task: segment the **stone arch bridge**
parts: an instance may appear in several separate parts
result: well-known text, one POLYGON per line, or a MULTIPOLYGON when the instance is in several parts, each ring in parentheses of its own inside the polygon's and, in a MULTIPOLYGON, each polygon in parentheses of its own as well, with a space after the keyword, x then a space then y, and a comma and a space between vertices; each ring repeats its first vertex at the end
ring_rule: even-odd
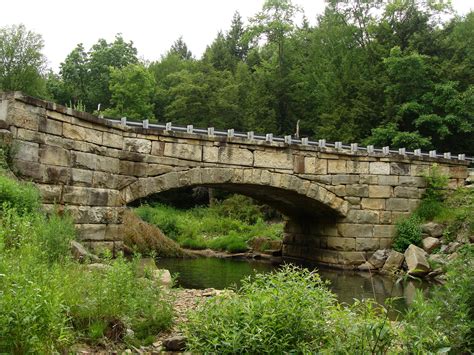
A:
POLYGON ((190 186, 214 186, 248 195, 275 207, 287 215, 283 251, 284 256, 349 267, 363 262, 373 251, 390 246, 394 231, 394 223, 399 217, 409 214, 418 204, 425 188, 424 175, 436 162, 443 173, 449 175, 451 187, 463 185, 468 174, 469 161, 462 156, 452 160, 447 153, 443 159, 430 152, 431 157, 418 152, 414 155, 403 151, 360 149, 354 144, 349 147, 302 140, 280 139, 271 136, 239 135, 230 130, 223 137, 212 129, 204 131, 194 130, 190 125, 182 132, 169 127, 148 125, 146 121, 135 127, 97 117, 16 93, 0 93, 0 133, 4 143, 11 144, 13 170, 19 178, 34 182, 41 192, 45 208, 61 205, 72 213, 81 240, 91 248, 120 247, 121 215, 128 203, 158 192, 190 186))

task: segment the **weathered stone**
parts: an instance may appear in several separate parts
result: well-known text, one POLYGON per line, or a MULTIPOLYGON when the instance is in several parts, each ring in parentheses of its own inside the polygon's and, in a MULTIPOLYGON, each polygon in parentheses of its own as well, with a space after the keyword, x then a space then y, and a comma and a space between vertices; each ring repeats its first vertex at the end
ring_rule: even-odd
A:
POLYGON ((393 162, 391 163, 390 164, 390 174, 393 175, 410 175, 410 164, 397 162, 393 162))
POLYGON ((367 184, 371 185, 378 184, 379 182, 379 178, 383 177, 382 176, 376 175, 361 175, 360 178, 360 184, 367 184))
POLYGON ((165 143, 164 152, 163 151, 164 156, 174 157, 187 160, 201 161, 202 155, 202 146, 198 145, 193 145, 174 143, 165 143))
POLYGON ((344 174, 347 172, 346 161, 347 160, 342 160, 338 159, 336 160, 328 160, 328 173, 331 174, 344 174))
POLYGON ((161 286, 167 288, 171 288, 173 283, 172 280, 171 274, 170 274, 169 270, 163 269, 157 269, 152 272, 153 279, 160 283, 161 286))
POLYGON ((169 351, 184 351, 186 347, 186 343, 187 339, 185 336, 174 336, 163 340, 163 346, 169 351))
POLYGON ((402 265, 405 258, 403 254, 398 252, 394 250, 390 251, 390 252, 384 265, 383 264, 382 272, 387 273, 394 273, 401 268, 402 265))
POLYGON ((362 198, 361 202, 361 206, 363 209, 380 210, 384 210, 385 208, 385 199, 377 198, 362 198))
POLYGON ((103 145, 106 146, 119 149, 123 149, 124 141, 123 137, 121 135, 105 132, 103 132, 103 145))
POLYGON ((364 262, 364 263, 358 266, 358 269, 361 271, 365 271, 374 270, 376 269, 372 264, 368 262, 364 262))
POLYGON ((134 138, 124 138, 123 141, 123 148, 126 152, 127 151, 145 154, 150 154, 152 144, 150 140, 134 138))
POLYGON ((409 203, 408 199, 396 198, 388 198, 386 202, 386 209, 390 211, 409 211, 409 203))
POLYGON ((71 240, 70 245, 71 252, 74 258, 75 259, 81 262, 87 261, 89 260, 94 262, 98 262, 100 260, 96 255, 89 253, 85 247, 83 245, 76 241, 72 241, 71 240))
POLYGON ((407 248, 404 254, 408 269, 408 274, 416 276, 421 276, 426 274, 430 271, 430 267, 428 262, 426 258, 426 252, 422 249, 412 244, 407 248))
POLYGON ((389 254, 389 250, 385 249, 381 250, 380 248, 379 250, 375 251, 372 255, 368 261, 371 264, 376 268, 378 269, 382 267, 387 259, 389 254))
POLYGON ((423 191, 418 188, 414 187, 408 187, 398 186, 394 188, 394 197, 399 197, 416 199, 421 197, 423 191))
POLYGON ((250 150, 246 149, 238 148, 238 149, 227 146, 222 146, 220 147, 203 147, 203 161, 206 162, 220 163, 227 164, 245 166, 253 166, 253 154, 250 150))
POLYGON ((427 237, 422 240, 422 245, 424 250, 429 253, 439 246, 440 246, 440 240, 436 238, 432 237, 427 237))
POLYGON ((368 197, 373 198, 386 198, 391 197, 392 191, 392 187, 390 186, 385 186, 369 185, 368 197))
POLYGON ((422 225, 421 226, 422 232, 427 234, 432 237, 436 238, 440 238, 443 234, 444 230, 444 226, 441 224, 433 222, 429 222, 422 225))
POLYGON ((373 226, 368 224, 358 224, 340 223, 342 224, 338 224, 338 230, 342 237, 372 237, 373 233, 373 226))
POLYGON ((367 162, 348 160, 347 163, 347 172, 353 174, 368 174, 369 172, 369 163, 367 162))
POLYGON ((319 159, 315 157, 305 157, 304 163, 305 169, 305 173, 308 174, 327 174, 327 160, 325 159, 319 159))
POLYGON ((353 209, 348 212, 345 222, 351 223, 364 224, 374 224, 379 223, 379 215, 377 211, 365 210, 355 210, 353 209))
POLYGON ((69 166, 71 161, 69 151, 65 149, 57 147, 51 146, 45 146, 39 150, 39 161, 43 164, 63 166, 69 166))
POLYGON ((389 163, 381 162, 370 162, 369 168, 370 174, 381 175, 390 175, 390 165, 389 163))
POLYGON ((278 169, 284 169, 293 170, 293 157, 291 153, 284 152, 280 152, 276 151, 254 151, 254 166, 257 167, 273 168, 278 169))
POLYGON ((87 128, 67 123, 63 123, 63 128, 62 133, 64 137, 69 138, 74 140, 85 141, 90 142, 96 144, 102 144, 102 132, 100 131, 87 128))
POLYGON ((327 238, 327 247, 328 249, 337 250, 342 250, 349 251, 356 250, 355 247, 355 238, 348 238, 334 237, 331 237, 327 238))
POLYGON ((398 176, 388 175, 383 175, 378 177, 378 184, 381 185, 395 186, 399 184, 399 178, 398 176))
POLYGON ((392 239, 395 234, 395 225, 376 225, 375 224, 373 233, 374 237, 381 238, 388 238, 392 239))
POLYGON ((71 169, 71 181, 74 185, 79 186, 91 186, 92 184, 93 171, 89 170, 79 169, 71 169))
POLYGON ((361 251, 372 251, 376 250, 380 248, 380 240, 379 238, 375 238, 371 237, 373 238, 356 238, 356 250, 361 251))
POLYGON ((14 159, 19 159, 24 161, 37 162, 39 154, 39 143, 34 143, 18 140, 15 143, 12 153, 13 153, 14 159))
POLYGON ((368 197, 369 195, 369 186, 367 185, 354 184, 352 185, 347 185, 346 190, 347 195, 355 197, 368 197))
POLYGON ((357 175, 333 175, 332 178, 332 183, 333 185, 346 184, 358 184, 359 182, 359 176, 357 175))
POLYGON ((426 182, 425 178, 421 177, 411 176, 400 176, 399 179, 399 185, 402 186, 421 187, 426 187, 426 182))
POLYGON ((39 132, 42 132, 60 136, 63 134, 63 123, 59 121, 57 121, 50 119, 45 118, 47 117, 42 117, 39 121, 39 126, 38 128, 39 132))

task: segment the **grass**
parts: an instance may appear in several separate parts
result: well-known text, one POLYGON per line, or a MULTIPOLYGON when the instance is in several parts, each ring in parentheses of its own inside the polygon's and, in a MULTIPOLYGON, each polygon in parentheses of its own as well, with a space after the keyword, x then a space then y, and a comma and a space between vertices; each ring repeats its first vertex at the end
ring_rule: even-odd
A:
POLYGON ((114 260, 104 260, 109 266, 103 270, 92 270, 70 258, 69 242, 74 238, 74 226, 70 218, 56 214, 46 215, 39 210, 39 194, 31 185, 19 183, 0 175, 0 353, 52 353, 67 352, 68 347, 75 342, 84 342, 92 344, 101 344, 109 342, 130 342, 136 344, 145 344, 151 342, 159 331, 170 327, 172 320, 172 309, 170 301, 154 281, 139 277, 138 259, 129 262, 120 257, 114 260), (126 337, 126 329, 130 329, 134 335, 126 337))
POLYGON ((142 205, 134 210, 137 215, 145 221, 160 228, 166 236, 176 241, 181 247, 193 249, 202 249, 209 248, 222 251, 235 252, 246 251, 252 238, 263 237, 273 240, 281 239, 283 232, 283 223, 267 223, 263 221, 263 214, 258 210, 257 206, 239 197, 230 202, 226 200, 222 203, 209 208, 205 207, 199 207, 187 210, 181 210, 168 206, 157 204, 152 206, 148 205, 142 205), (239 206, 237 211, 231 212, 230 204, 239 206))

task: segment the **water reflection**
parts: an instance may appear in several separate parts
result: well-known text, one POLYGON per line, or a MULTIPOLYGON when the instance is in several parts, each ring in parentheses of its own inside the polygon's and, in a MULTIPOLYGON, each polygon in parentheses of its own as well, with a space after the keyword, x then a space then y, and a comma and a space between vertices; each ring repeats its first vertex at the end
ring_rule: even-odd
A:
MULTIPOLYGON (((397 311, 402 311, 412 302, 417 289, 427 289, 428 285, 420 282, 412 281, 398 283, 392 278, 366 272, 360 272, 330 269, 310 264, 299 264, 312 270, 316 268, 323 279, 331 281, 329 287, 337 296, 340 302, 352 304, 354 299, 373 298, 380 304, 387 305, 387 298, 400 298, 393 302, 393 306, 397 311)), ((221 289, 231 287, 239 287, 243 278, 264 272, 270 272, 280 267, 267 262, 210 258, 184 259, 171 259, 159 258, 157 262, 158 267, 170 270, 172 274, 178 274, 177 282, 179 286, 186 288, 194 288, 198 289, 211 288, 221 289)))

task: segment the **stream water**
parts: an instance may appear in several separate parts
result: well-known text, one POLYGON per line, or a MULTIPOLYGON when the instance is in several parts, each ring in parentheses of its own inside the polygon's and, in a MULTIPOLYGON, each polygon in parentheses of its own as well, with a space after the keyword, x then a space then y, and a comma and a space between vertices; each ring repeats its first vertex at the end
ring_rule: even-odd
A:
MULTIPOLYGON (((167 269, 173 274, 177 274, 177 284, 182 287, 199 289, 210 288, 220 289, 240 286, 242 279, 260 273, 271 272, 280 266, 268 262, 251 260, 243 260, 212 258, 180 259, 173 258, 158 258, 157 267, 167 269)), ((376 274, 371 276, 368 272, 360 272, 344 270, 330 269, 320 266, 304 264, 303 266, 312 269, 317 269, 322 278, 330 281, 330 288, 337 296, 340 302, 353 303, 354 299, 373 298, 379 303, 385 305, 388 298, 397 297, 393 304, 395 309, 402 311, 412 302, 416 289, 427 289, 429 284, 413 281, 397 283, 394 279, 376 274)))

